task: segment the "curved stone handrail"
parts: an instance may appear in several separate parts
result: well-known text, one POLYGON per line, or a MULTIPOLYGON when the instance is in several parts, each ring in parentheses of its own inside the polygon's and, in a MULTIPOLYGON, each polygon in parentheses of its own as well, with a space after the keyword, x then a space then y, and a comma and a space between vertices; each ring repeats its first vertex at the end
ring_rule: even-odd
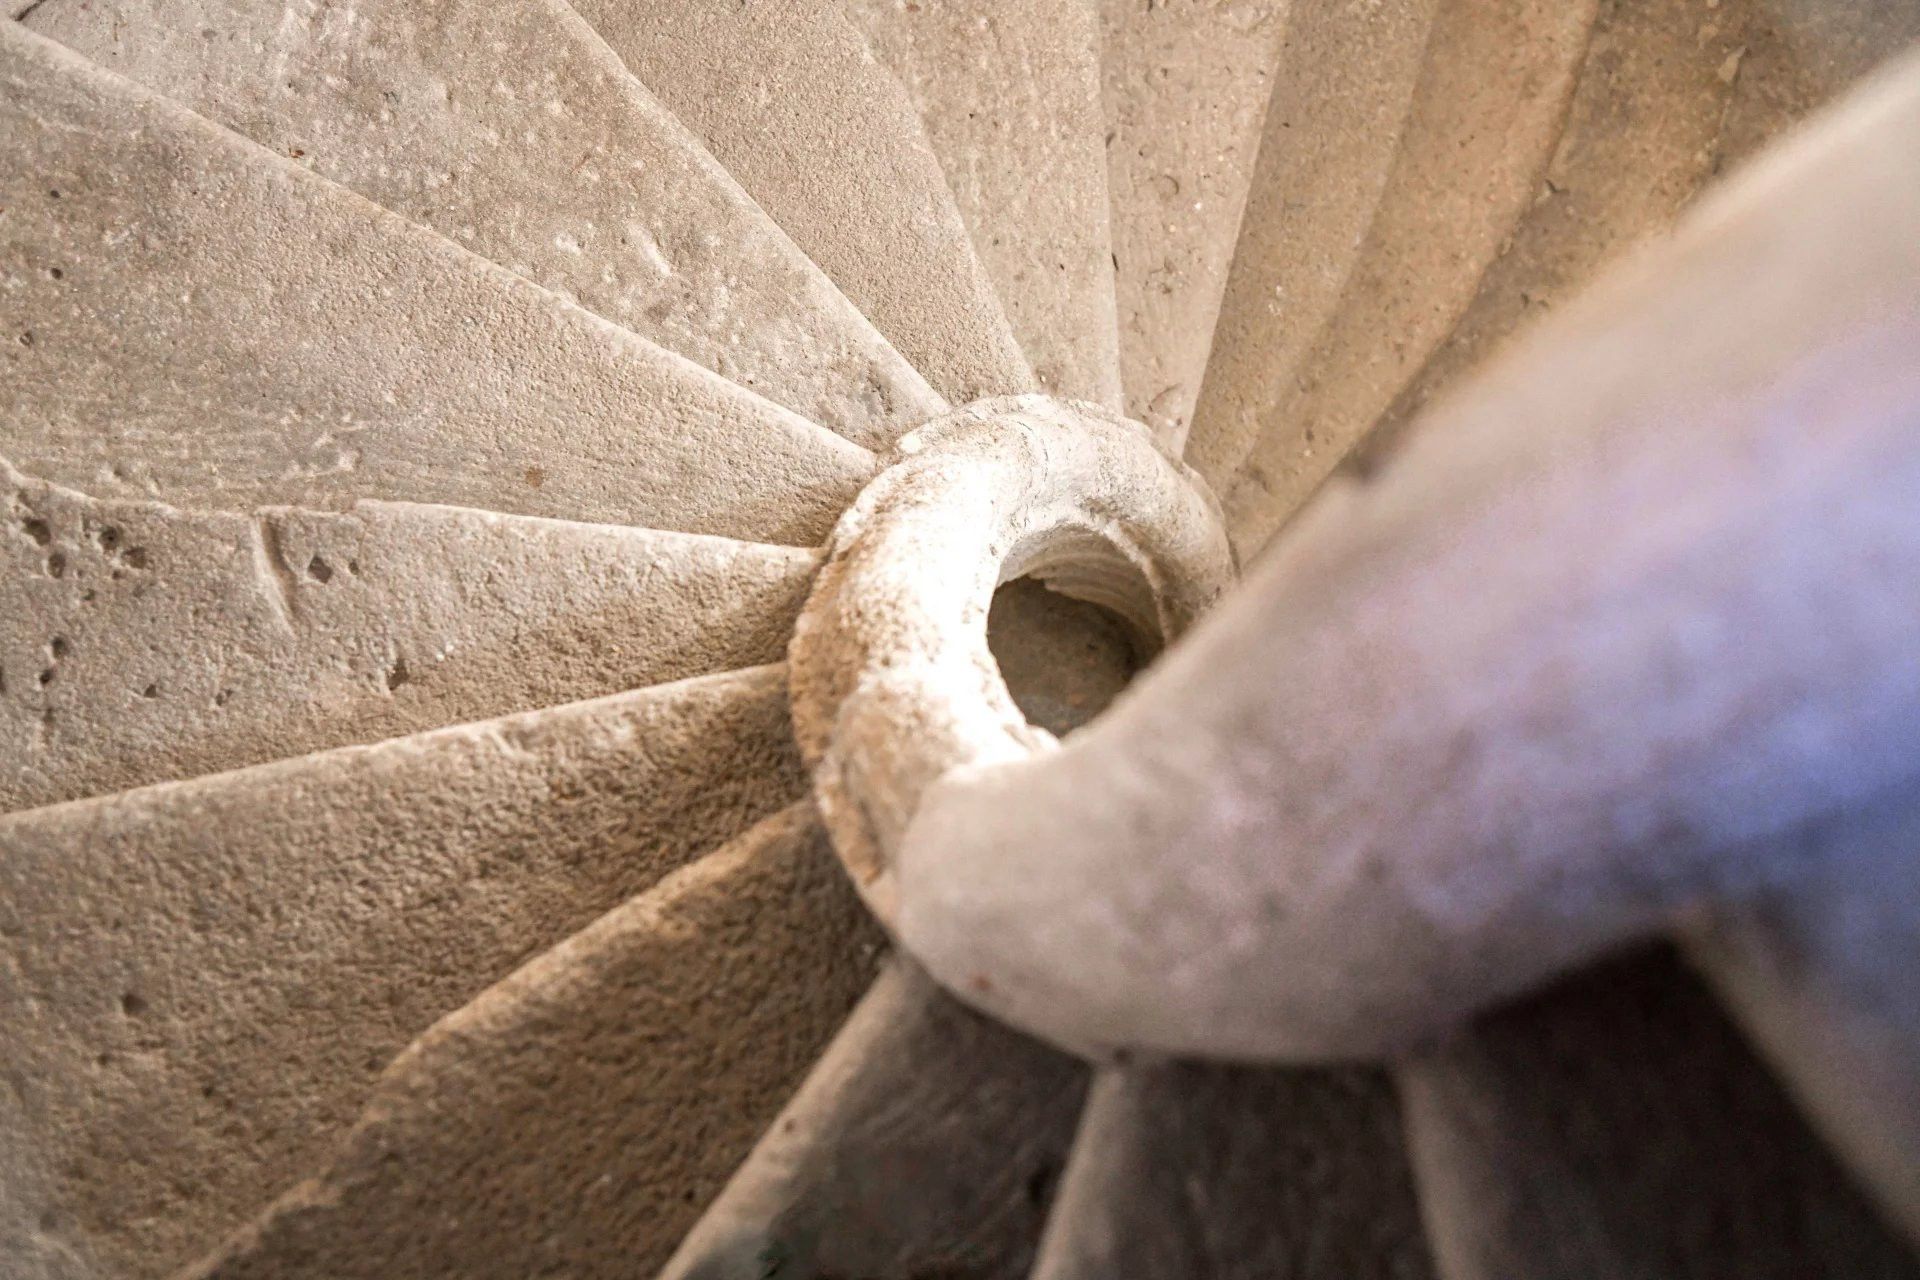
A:
POLYGON ((986 617, 999 583, 1030 574, 1065 594, 1105 607, 1128 623, 1144 643, 1158 646, 1181 632, 1232 583, 1235 567, 1215 501, 1192 471, 1160 450, 1144 427, 1096 406, 1026 394, 977 402, 908 433, 835 527, 822 569, 790 643, 791 700, 797 741, 814 776, 816 797, 838 851, 872 910, 888 926, 895 918, 891 857, 928 784, 959 766, 1024 759, 1055 747, 1053 736, 1027 723, 1012 701, 987 645, 986 617))
POLYGON ((1559 316, 1435 414, 1382 474, 1327 492, 1243 587, 1090 729, 1045 757, 978 761, 932 782, 900 845, 897 930, 903 945, 964 999, 1050 1040, 1256 1060, 1389 1055, 1606 948, 1804 873, 1786 833, 1914 782, 1920 754, 1920 145, 1920 66, 1909 60, 1697 209, 1681 232, 1559 316))

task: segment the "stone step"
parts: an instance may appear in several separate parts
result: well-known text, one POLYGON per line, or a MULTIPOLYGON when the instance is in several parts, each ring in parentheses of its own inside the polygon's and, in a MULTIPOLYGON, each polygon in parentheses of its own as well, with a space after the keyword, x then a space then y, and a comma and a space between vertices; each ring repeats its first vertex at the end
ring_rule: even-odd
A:
POLYGON ((801 544, 817 541, 873 466, 868 452, 425 231, 17 25, 0 23, 0 125, 9 140, 0 160, 11 194, 5 215, 14 283, 0 317, 6 355, 0 453, 26 473, 103 497, 152 497, 181 506, 246 509, 261 505, 340 506, 359 498, 410 500, 801 544))
POLYGON ((1595 1, 1507 0, 1495 5, 1445 0, 1434 9, 1396 149, 1359 243, 1329 308, 1317 315, 1295 362, 1275 360, 1272 348, 1259 344, 1241 356, 1228 346, 1221 349, 1222 391, 1247 385, 1226 372, 1269 364, 1252 399, 1256 426, 1222 471, 1216 454, 1203 469, 1222 494, 1237 546, 1247 555, 1258 549, 1386 410, 1450 332, 1541 188, 1585 56, 1595 1))
POLYGON ((1215 1280, 1347 1280, 1361 1276, 1421 1280, 1431 1275, 1391 1088, 1383 1072, 1368 1069, 1308 1070, 1165 1064, 1105 1069, 1097 1076, 1047 1228, 1032 1280, 1188 1280, 1203 1276, 1215 1280))
POLYGON ((223 770, 706 674, 778 661, 819 559, 814 551, 691 535, 400 503, 361 502, 340 513, 274 507, 236 514, 185 511, 152 501, 100 500, 23 476, 0 463, 0 790, 3 811, 223 770))
POLYGON ((503 5, 476 0, 363 0, 352 7, 302 10, 213 0, 48 0, 25 19, 40 32, 639 335, 863 444, 877 444, 945 407, 929 387, 562 0, 503 5))
POLYGON ((1223 492, 1258 435, 1265 408, 1293 378, 1310 344, 1332 314, 1354 269, 1409 125, 1429 34, 1442 0, 1385 0, 1376 6, 1291 6, 1241 223, 1186 446, 1185 459, 1223 492))
POLYGON ((1014 6, 989 0, 944 0, 936 4, 902 4, 897 0, 842 0, 878 59, 907 89, 971 238, 1041 389, 1060 396, 1121 407, 1121 396, 1105 142, 1107 127, 1100 86, 1100 35, 1095 0, 1026 0, 1014 6))
POLYGON ((1163 442, 1181 448, 1192 420, 1241 223, 1290 7, 1284 0, 1251 0, 1225 5, 1206 0, 1143 4, 1135 0, 1101 0, 1104 105, 1110 135, 1107 150, 1121 361, 1127 415, 1150 425, 1163 442))
POLYGON ((1762 892, 1739 906, 1716 912, 1683 932, 1686 954, 1724 1001, 1835 1153, 1877 1197, 1888 1218, 1920 1245, 1920 973, 1920 929, 1914 908, 1920 898, 1920 798, 1909 785, 1903 794, 1861 804, 1855 813, 1796 836, 1794 844, 1809 873, 1790 887, 1762 892))
POLYGON ((938 989, 911 965, 897 961, 884 972, 803 1084, 669 1262, 662 1280, 729 1280, 743 1276, 850 1276, 886 1280, 964 1273, 971 1280, 1017 1280, 1026 1274, 1050 1196, 1070 1144, 1088 1076, 1082 1064, 983 1018, 938 989))
POLYGON ((1402 1067, 1400 1081, 1425 1216, 1444 1280, 1586 1279, 1673 1280, 1734 1276, 1783 1280, 1920 1275, 1920 1265, 1878 1221, 1700 985, 1663 948, 1614 961, 1491 1017, 1402 1067))
MULTIPOLYGON (((318 1174, 290 1191, 192 1275, 223 1280, 364 1277, 635 1277, 657 1267, 810 1066, 870 980, 881 943, 807 805, 777 815, 608 913, 434 1025, 381 1076, 358 1123, 318 1174)), ((777 1275, 762 1258, 740 1275, 777 1275)))
MULTIPOLYGON (((381 1071, 412 1038, 526 961, 697 856, 802 796, 806 784, 790 741, 782 668, 758 668, 0 817, 0 1021, 12 1028, 0 1108, 0 1253, 29 1275, 158 1277, 200 1255, 322 1159, 358 1116, 381 1071)), ((811 1041, 791 1045, 796 1078, 815 1050, 811 1041)), ((714 1005, 715 1027, 727 1027, 739 1011, 714 1005)), ((743 949, 741 964, 752 974, 762 959, 743 949)))
POLYGON ((1705 186, 1773 135, 1853 83, 1880 59, 1920 41, 1920 7, 1852 7, 1775 5, 1764 0, 1719 0, 1707 16, 1688 6, 1601 6, 1566 121, 1539 190, 1456 326, 1345 463, 1364 473, 1384 464, 1419 411, 1558 305, 1571 301, 1614 260, 1665 233, 1705 186))
POLYGON ((780 0, 748 6, 666 0, 574 0, 573 5, 643 83, 689 126, 734 177, 944 397, 956 405, 987 395, 1032 390, 1034 381, 974 249, 907 92, 874 59, 837 0, 780 0))

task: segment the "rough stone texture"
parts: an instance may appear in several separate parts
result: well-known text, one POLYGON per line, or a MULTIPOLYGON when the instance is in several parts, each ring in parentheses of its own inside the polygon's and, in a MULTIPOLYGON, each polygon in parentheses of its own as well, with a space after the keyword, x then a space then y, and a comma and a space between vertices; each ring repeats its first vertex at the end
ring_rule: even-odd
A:
POLYGON ((273 507, 249 513, 192 513, 149 502, 99 500, 22 477, 0 465, 0 810, 18 808, 211 772, 714 672, 778 661, 819 558, 811 551, 617 527, 576 524, 423 505, 364 502, 339 515, 273 507))
POLYGON ((796 740, 815 777, 815 802, 863 896, 884 924, 894 922, 892 857, 925 789, 947 774, 1047 753, 1058 743, 1022 716, 993 658, 985 625, 997 586, 1022 575, 1111 612, 1149 645, 1177 637, 1229 588, 1237 571, 1211 496, 1187 468, 1160 450, 1145 427, 1092 406, 1024 395, 979 402, 903 436, 878 473, 836 525, 790 648, 796 740))
POLYGON ((1447 1280, 1664 1280, 1684 1276, 1795 1280, 1914 1277, 1920 1265, 1880 1223, 1700 986, 1663 951, 1609 964, 1492 1017, 1401 1068, 1400 1079, 1424 1215, 1447 1280))
POLYGON ((27 18, 37 30, 594 312, 861 443, 876 444, 945 407, 929 387, 566 5, 555 0, 505 5, 478 0, 360 0, 351 7, 295 8, 233 0, 48 0, 27 18))
POLYGON ((1421 410, 1456 379, 1499 352, 1510 338, 1573 297, 1623 252, 1664 233, 1703 188, 1766 141, 1846 88, 1883 58, 1920 42, 1920 7, 1899 3, 1831 5, 1769 0, 1700 0, 1643 6, 1610 0, 1600 6, 1568 120, 1537 195, 1448 341, 1436 351, 1349 459, 1362 472, 1382 465, 1421 410))
MULTIPOLYGON (((1016 327, 1051 385, 1111 386, 1110 260, 1089 246, 1111 209, 1137 366, 1198 368, 1271 64, 1275 92, 1194 447, 1258 544, 1371 421, 1398 423, 1634 240, 1663 228, 1702 184, 1920 29, 1902 0, 1299 4, 1108 1, 1102 64, 1089 0, 1027 6, 810 0, 579 0, 611 47, 560 1, 381 0, 289 7, 249 0, 22 0, 8 7, 266 144, 254 147, 11 29, 1 37, 0 450, 29 471, 0 513, 14 611, 0 610, 0 709, 41 746, 78 727, 91 745, 30 775, 42 801, 765 657, 812 554, 541 516, 814 542, 873 471, 862 451, 606 322, 608 316, 863 441, 942 408, 877 336, 884 329, 956 400, 1035 385, 1016 327), (140 675, 162 658, 198 673, 179 700, 140 675), (627 67, 740 173, 737 188, 627 67), (1112 191, 1097 155, 1102 101, 1113 130, 1112 191)), ((1820 175, 1838 212, 1801 222, 1793 180, 1708 213, 1725 258, 1674 257, 1430 421, 1443 440, 1370 450, 1285 544, 1289 564, 1066 745, 1042 799, 949 778, 904 843, 1032 917, 1010 940, 959 925, 982 965, 943 973, 968 1000, 1018 1002, 1021 946, 1052 946, 1037 986, 1114 971, 1157 992, 1126 1031, 1174 1018, 1227 1037, 1205 983, 1223 972, 1271 1033, 1304 988, 1348 1023, 1305 1051, 1381 1050, 1701 901, 1688 944, 1844 1160, 1913 1226, 1913 887, 1905 828, 1867 823, 1850 842, 1724 843, 1912 781, 1912 450, 1869 428, 1913 412, 1912 121, 1858 166, 1820 175), (1632 294, 1654 319, 1623 334, 1594 318, 1632 294), (1753 217, 1778 218, 1799 255, 1769 260, 1753 217), (1624 458, 1642 467, 1615 489, 1580 487, 1624 458), (1049 896, 1092 848, 1087 892, 1049 896), (1277 961, 1259 946, 1291 926, 1307 944, 1277 961)), ((773 1129, 761 1132, 873 969, 873 941, 802 809, 688 872, 673 869, 800 792, 776 672, 757 671, 43 809, 0 821, 0 1020, 23 1046, 0 1058, 0 1274, 91 1277, 166 1270, 297 1181, 210 1265, 234 1276, 634 1274, 658 1263, 758 1134, 761 1142, 682 1259, 687 1275, 1018 1273, 1036 1241, 1080 1069, 894 978, 874 993, 773 1129), (379 1082, 393 1051, 443 1020, 379 1082)), ((1830 1163, 1767 1145, 1792 1122, 1710 1013, 1634 1038, 1696 993, 1602 975, 1616 1023, 1556 994, 1518 1026, 1505 1014, 1406 1069, 1431 1223, 1450 1275, 1681 1274, 1780 1273, 1910 1274, 1830 1163)), ((1043 1277, 1424 1272, 1391 1106, 1377 1075, 1155 1066, 1105 1078, 1047 1237, 1043 1277)), ((968 657, 960 692, 1055 732, 1083 724, 1152 648, 1140 584, 1078 555, 1142 514, 1098 460, 1002 540, 963 517, 925 527, 848 610, 873 639, 912 633, 901 600, 931 600, 968 657), (982 568, 1040 576, 1116 606, 1124 620, 982 568)), ((975 510, 1039 506, 1074 448, 1036 438, 975 510)), ((873 744, 928 743, 924 723, 881 715, 873 744)))
POLYGON ((1002 585, 994 594, 987 618, 987 645, 1016 708, 1031 723, 1061 738, 1091 721, 1111 703, 1146 661, 1145 646, 1120 617, 1095 605, 1050 591, 1034 579, 1019 579, 1002 585))
POLYGON ((1289 378, 1336 306, 1365 242, 1366 230, 1386 188, 1412 109, 1429 33, 1441 0, 1384 0, 1375 6, 1300 4, 1289 12, 1257 160, 1215 330, 1206 373, 1186 444, 1186 459, 1218 488, 1224 486, 1258 434, 1264 400, 1289 378))
MULTIPOLYGON (((625 1280, 652 1273, 821 1050, 872 977, 881 939, 842 875, 810 809, 797 805, 604 916, 435 1025, 380 1080, 366 1111, 324 1173, 290 1192, 194 1276, 260 1280, 561 1275, 625 1280)), ((751 1263, 742 1276, 773 1274, 751 1263)))
POLYGON ((1914 782, 1920 750, 1920 672, 1909 659, 1920 594, 1920 458, 1913 429, 1920 407, 1920 149, 1920 61, 1910 61, 1843 103, 1693 212, 1673 238, 1558 315, 1446 405, 1371 482, 1328 491, 1276 554, 1092 726, 1047 755, 955 772, 925 788, 893 861, 901 944, 956 994, 1055 1042, 1291 1060, 1391 1053, 1627 940, 1670 927, 1677 913, 1793 882, 1808 869, 1774 838, 1914 782))
POLYGON ((874 60, 837 0, 765 0, 746 7, 729 0, 574 0, 575 7, 647 86, 702 138, 724 166, 937 390, 955 406, 983 396, 1033 390, 1035 384, 947 187, 945 177, 906 92, 874 60))
POLYGON ((865 1280, 905 1280, 952 1275, 977 1280, 1019 1280, 1024 1276, 1075 1127, 1088 1076, 1085 1066, 968 1011, 907 964, 897 963, 881 976, 795 1096, 674 1256, 661 1280, 729 1280, 750 1276, 857 1276, 865 1280))
POLYGON ((1107 158, 1125 411, 1176 448, 1184 442, 1208 359, 1274 82, 1273 71, 1293 0, 1101 0, 1104 105, 1108 131, 1107 158))
POLYGON ((0 24, 0 169, 9 187, 0 238, 8 285, 0 311, 6 369, 0 396, 0 453, 25 472, 102 496, 154 496, 183 506, 336 505, 361 497, 414 500, 778 541, 816 541, 871 467, 866 451, 597 318, 307 172, 11 24, 0 24))
POLYGON ((1033 370, 1039 390, 1119 408, 1122 401, 1104 147, 1107 127, 1100 94, 1100 36, 1093 0, 946 0, 912 4, 901 0, 842 0, 879 60, 895 74, 912 98, 975 247, 1033 370))
POLYGON ((1393 1095, 1384 1074, 1370 1070, 1309 1071, 1178 1065, 1103 1070, 1096 1079, 1032 1280, 1179 1280, 1203 1276, 1213 1280, 1352 1280, 1427 1280, 1431 1275, 1393 1095))
POLYGON ((1348 459, 1360 470, 1380 465, 1407 422, 1451 382, 1501 349, 1509 338, 1575 295, 1605 266, 1626 251, 1666 232, 1691 199, 1722 167, 1725 126, 1753 32, 1756 5, 1745 0, 1690 0, 1657 6, 1608 1, 1600 4, 1565 126, 1537 190, 1447 341, 1436 350, 1348 459))
MULTIPOLYGON (((1435 11, 1396 155, 1334 305, 1294 363, 1266 362, 1263 391, 1253 394, 1260 426, 1230 483, 1222 471, 1201 468, 1222 495, 1236 546, 1251 556, 1381 414, 1469 305, 1483 274, 1540 188, 1584 57, 1596 0, 1444 0, 1435 11)), ((1256 368, 1272 356, 1256 348, 1246 362, 1256 368)), ((1234 352, 1223 349, 1223 369, 1232 367, 1234 352)), ((1226 394, 1247 389, 1223 383, 1226 394)))
MULTIPOLYGON (((781 669, 766 667, 0 818, 0 1024, 10 1028, 0 1104, 0 1254, 24 1277, 158 1275, 196 1255, 318 1161, 359 1111, 378 1072, 412 1037, 541 950, 801 793, 804 786, 788 737, 781 669)), ((790 1048, 796 1074, 817 1043, 801 1037, 790 1048)), ((764 966, 745 949, 736 963, 750 975, 764 966)), ((691 1052, 677 1057, 677 1070, 704 1071, 691 1052)), ((468 1111, 489 1126, 495 1112, 468 1111)))

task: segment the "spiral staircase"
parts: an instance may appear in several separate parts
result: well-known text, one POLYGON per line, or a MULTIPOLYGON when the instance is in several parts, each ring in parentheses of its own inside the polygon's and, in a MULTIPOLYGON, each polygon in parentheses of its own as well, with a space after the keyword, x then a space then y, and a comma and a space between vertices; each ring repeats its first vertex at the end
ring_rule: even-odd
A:
POLYGON ((0 1277, 735 1277, 740 1279, 1917 1276, 1920 1272, 1920 944, 1912 633, 1920 229, 1920 9, 1892 0, 841 0, 16 0, 0 38, 0 558, 0 1277))

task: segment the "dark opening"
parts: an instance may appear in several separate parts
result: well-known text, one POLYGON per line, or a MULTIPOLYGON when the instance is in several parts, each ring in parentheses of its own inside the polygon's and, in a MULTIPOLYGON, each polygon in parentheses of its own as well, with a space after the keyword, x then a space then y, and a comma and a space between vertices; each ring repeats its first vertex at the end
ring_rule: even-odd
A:
POLYGON ((1120 618, 1101 607, 1056 593, 1030 577, 1005 582, 994 595, 988 619, 988 645, 1016 705, 1029 722, 1062 737, 1090 721, 1105 709, 1147 661, 1144 644, 1120 618))

